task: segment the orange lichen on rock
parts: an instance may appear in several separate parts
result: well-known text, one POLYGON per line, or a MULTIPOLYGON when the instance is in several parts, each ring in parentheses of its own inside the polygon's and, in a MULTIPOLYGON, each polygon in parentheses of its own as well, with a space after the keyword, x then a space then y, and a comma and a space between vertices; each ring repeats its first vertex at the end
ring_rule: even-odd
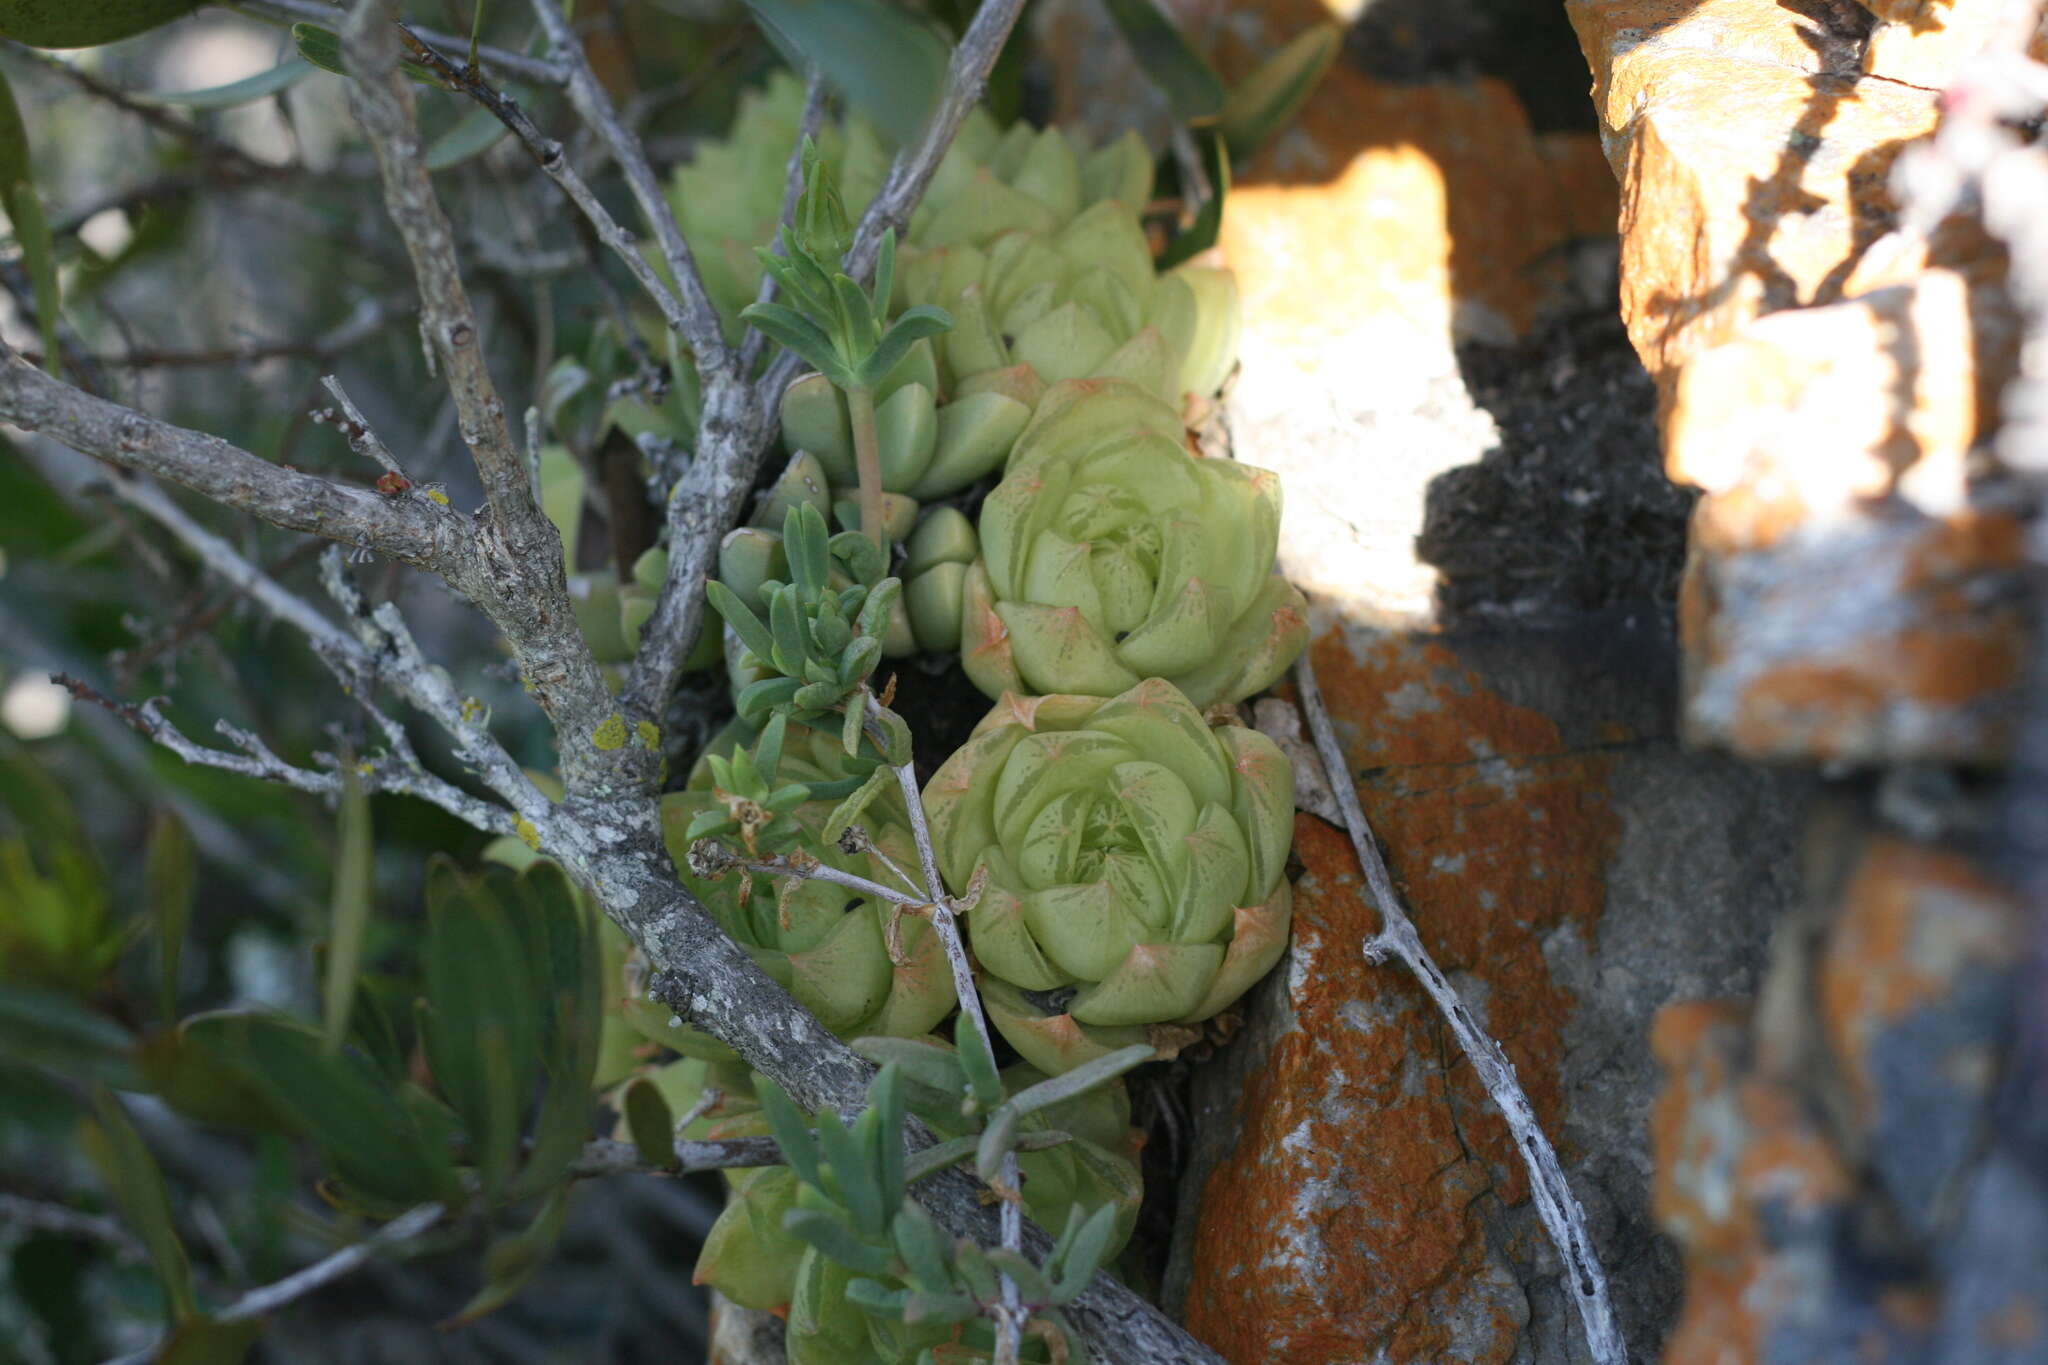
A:
POLYGON ((1783 1314, 1797 1309, 1804 1291, 1796 1262, 1781 1258, 1762 1211, 1772 1208, 1772 1223, 1815 1220, 1846 1201, 1856 1186, 1851 1172, 1795 1091, 1769 1078, 1748 1074, 1748 1008, 1743 1003, 1683 1002, 1661 1010, 1653 1027, 1652 1048, 1666 1072, 1666 1084, 1653 1111, 1654 1208, 1660 1223, 1682 1246, 1687 1270, 1685 1305, 1661 1357, 1665 1365, 1721 1365, 1763 1359, 1762 1347, 1783 1314))
MULTIPOLYGON (((1417 985, 1399 965, 1369 966, 1359 947, 1379 927, 1346 837, 1316 817, 1297 816, 1296 851, 1306 869, 1297 885, 1289 997, 1294 1017, 1242 1096, 1238 1159, 1221 1162, 1203 1191, 1188 1309, 1189 1328, 1234 1362, 1505 1361, 1513 1357, 1528 1310, 1524 1295, 1486 1240, 1485 1207, 1527 1199, 1527 1178, 1503 1126, 1417 985)), ((1513 1061, 1540 1117, 1554 1127, 1562 1108, 1558 1077, 1571 995, 1551 981, 1542 940, 1565 925, 1589 936, 1600 913, 1618 825, 1605 796, 1611 757, 1572 750, 1548 716, 1500 698, 1442 642, 1410 636, 1370 637, 1359 647, 1333 632, 1314 644, 1317 670, 1368 812, 1422 935, 1446 973, 1474 978, 1460 987, 1513 1061)))
MULTIPOLYGON (((1973 967, 2000 972, 2023 945, 2022 918, 2009 892, 1991 881, 1962 853, 1885 837, 1865 848, 1841 896, 1842 906, 1820 962, 1818 984, 1823 1029, 1865 1123, 1875 1119, 1877 1081, 1872 1071, 1883 1035, 1913 1013, 1950 997, 1963 973, 1973 967)), ((1969 1069, 1989 1075, 1989 1055, 1969 1069)))

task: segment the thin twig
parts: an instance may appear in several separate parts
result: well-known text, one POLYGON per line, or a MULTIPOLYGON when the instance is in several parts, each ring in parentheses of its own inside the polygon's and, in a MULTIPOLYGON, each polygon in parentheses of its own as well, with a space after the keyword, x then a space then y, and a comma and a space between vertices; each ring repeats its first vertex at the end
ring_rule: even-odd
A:
POLYGON ((522 143, 540 169, 554 181, 587 221, 598 240, 618 256, 673 330, 684 332, 688 322, 681 302, 662 280, 641 251, 634 237, 613 218, 569 161, 560 142, 543 134, 516 102, 492 86, 476 69, 454 64, 425 44, 414 30, 401 22, 398 26, 413 55, 451 85, 468 94, 481 107, 489 111, 522 143))
MULTIPOLYGON (((424 1204, 399 1216, 366 1238, 272 1284, 255 1289, 209 1315, 211 1322, 226 1323, 256 1319, 268 1316, 360 1269, 381 1251, 426 1233, 445 1213, 440 1204, 424 1204)), ((109 1360, 105 1365, 144 1365, 159 1358, 160 1345, 109 1360)))
MULTIPOLYGON (((308 21, 338 30, 348 17, 343 8, 316 0, 233 0, 237 8, 289 22, 308 21)), ((490 67, 532 83, 555 86, 562 85, 567 77, 560 63, 544 58, 531 57, 487 44, 478 46, 478 57, 490 67)), ((419 37, 452 60, 467 62, 470 39, 446 34, 430 29, 420 28, 414 30, 419 37)))
POLYGON ((40 431, 77 450, 120 467, 152 473, 284 528, 308 532, 444 573, 460 572, 454 545, 468 538, 468 517, 425 498, 384 498, 370 490, 276 465, 214 436, 177 427, 92 395, 47 374, 0 343, 0 417, 27 430, 40 431))
MULTIPOLYGON (((995 1058, 991 1031, 979 997, 956 917, 956 901, 946 894, 912 761, 891 767, 904 800, 914 842, 930 897, 929 919, 946 955, 962 1015, 967 1018, 988 1058, 995 1058)), ((1000 1306, 996 1316, 998 1365, 1016 1365, 1021 1347, 1024 1312, 1018 1287, 1006 1273, 998 1277, 1000 1306)), ((1017 1198, 1022 1179, 1015 1149, 1004 1153, 1000 1171, 999 1237, 1002 1246, 1012 1253, 1022 1253, 1022 1220, 1017 1198)), ((876 730, 879 743, 883 709, 872 695, 866 698, 869 718, 876 730)))
POLYGON ((1528 1170, 1537 1210, 1564 1264, 1568 1287, 1579 1313, 1592 1358, 1599 1365, 1628 1365, 1628 1352, 1612 1313, 1604 1272, 1595 1253, 1583 1213, 1508 1059, 1477 1022, 1434 962, 1401 905, 1389 871, 1360 804, 1343 753, 1316 681, 1310 650, 1302 653, 1295 669, 1303 709, 1344 816, 1352 844, 1381 917, 1381 930, 1363 946, 1367 960, 1377 963, 1397 956, 1415 975, 1438 1008, 1505 1121, 1528 1170))
POLYGON ((373 460, 389 472, 404 477, 404 472, 387 446, 348 395, 336 375, 322 376, 321 383, 341 408, 342 420, 338 426, 351 450, 373 460))
POLYGON ((663 1166, 647 1162, 633 1143, 602 1139, 586 1143, 582 1153, 567 1169, 571 1177, 586 1178, 631 1174, 685 1175, 716 1170, 746 1169, 781 1165, 781 1152, 772 1136, 713 1140, 676 1140, 673 1145, 675 1163, 663 1166))
POLYGON ((738 868, 751 874, 827 882, 888 903, 908 908, 920 908, 928 903, 924 896, 905 893, 853 873, 844 872, 826 863, 778 855, 764 860, 735 859, 714 841, 706 839, 691 851, 693 871, 714 876, 722 869, 738 868), (698 857, 701 848, 708 856, 698 857))
POLYGON ((592 70, 582 46, 556 0, 530 0, 558 60, 565 64, 570 100, 583 122, 592 129, 620 168, 643 217, 650 228, 682 302, 681 315, 671 323, 694 350, 700 370, 729 368, 731 360, 723 336, 721 324, 669 202, 655 177, 639 139, 626 128, 592 70))
MULTIPOLYGON (((192 765, 212 768, 282 785, 332 799, 341 796, 345 785, 337 767, 324 771, 300 767, 282 760, 257 735, 218 719, 215 730, 241 750, 240 754, 207 747, 189 738, 161 713, 162 699, 155 697, 135 706, 111 698, 66 673, 50 675, 75 698, 101 707, 147 738, 192 765)), ((502 835, 515 832, 511 813, 467 794, 425 771, 409 752, 358 762, 357 777, 365 792, 410 795, 430 802, 483 832, 502 835)))

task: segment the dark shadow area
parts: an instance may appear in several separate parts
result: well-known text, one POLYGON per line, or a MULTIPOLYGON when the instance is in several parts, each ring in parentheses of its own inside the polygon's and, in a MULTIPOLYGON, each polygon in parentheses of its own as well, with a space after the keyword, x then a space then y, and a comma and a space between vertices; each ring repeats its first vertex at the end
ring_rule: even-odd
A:
POLYGON ((1672 484, 1661 471, 1653 385, 1627 341, 1618 314, 1610 305, 1559 318, 1512 346, 1467 345, 1459 350, 1460 369, 1475 400, 1491 412, 1500 430, 1500 443, 1477 463, 1446 471, 1430 485, 1416 554, 1439 569, 1438 608, 1447 621, 1497 615, 1549 621, 1623 604, 1652 604, 1665 615, 1673 608, 1685 551, 1686 522, 1697 494, 1672 484))
POLYGON ((1347 35, 1346 57, 1375 78, 1402 81, 1491 76, 1504 80, 1515 90, 1537 131, 1597 131, 1597 122, 1586 92, 1583 56, 1563 6, 1555 0, 1378 0, 1368 6, 1347 35))

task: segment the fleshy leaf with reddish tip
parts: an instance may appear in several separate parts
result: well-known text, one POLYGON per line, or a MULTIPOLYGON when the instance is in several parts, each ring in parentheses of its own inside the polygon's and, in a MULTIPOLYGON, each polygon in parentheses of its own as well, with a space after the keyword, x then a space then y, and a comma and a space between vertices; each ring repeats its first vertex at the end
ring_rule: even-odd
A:
POLYGON ((956 896, 979 884, 979 898, 964 916, 991 1018, 1031 1064, 1057 1072, 1134 1040, 1116 1031, 1196 1021, 1223 1008, 1272 966, 1285 942, 1291 901, 1284 878, 1293 810, 1291 765, 1271 739, 1232 723, 1212 727, 1192 702, 1169 683, 1155 677, 1107 699, 1075 695, 1003 696, 964 746, 937 771, 924 792, 943 876, 956 896))

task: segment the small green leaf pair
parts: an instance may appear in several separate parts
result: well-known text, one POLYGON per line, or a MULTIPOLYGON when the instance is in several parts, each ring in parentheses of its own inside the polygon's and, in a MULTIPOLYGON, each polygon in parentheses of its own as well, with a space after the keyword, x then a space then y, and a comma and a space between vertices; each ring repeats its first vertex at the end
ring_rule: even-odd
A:
POLYGON ((949 315, 935 307, 910 308, 891 325, 886 317, 893 288, 896 244, 893 229, 883 235, 872 294, 838 268, 838 260, 851 247, 852 235, 827 164, 820 158, 814 144, 807 140, 803 152, 806 187, 799 201, 796 225, 779 231, 781 254, 757 248, 760 263, 778 282, 788 302, 757 303, 742 310, 741 318, 805 361, 842 389, 872 390, 897 366, 917 340, 944 332, 952 326, 949 315))

